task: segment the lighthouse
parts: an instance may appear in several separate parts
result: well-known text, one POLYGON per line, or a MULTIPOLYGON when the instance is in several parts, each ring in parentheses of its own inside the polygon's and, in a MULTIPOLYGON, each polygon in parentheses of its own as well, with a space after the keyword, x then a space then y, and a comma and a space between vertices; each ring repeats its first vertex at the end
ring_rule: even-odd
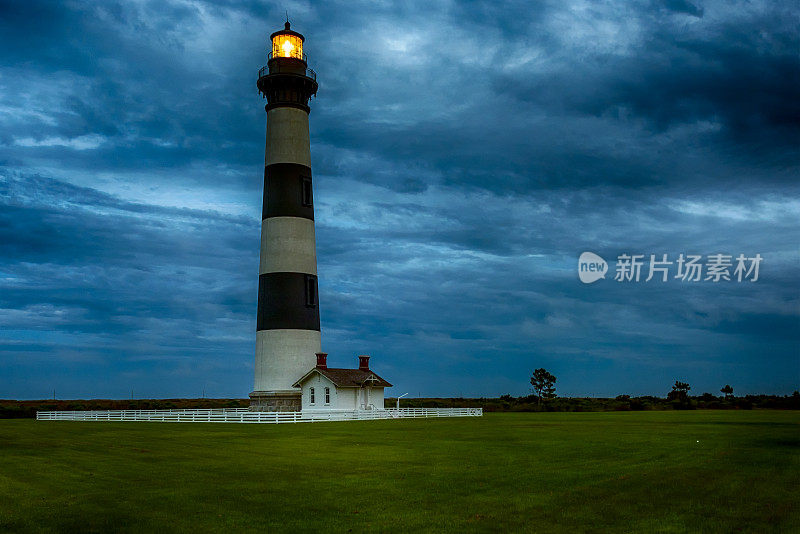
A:
POLYGON ((314 216, 313 187, 310 157, 309 124, 309 101, 318 89, 315 72, 308 68, 306 56, 303 51, 304 36, 290 29, 288 20, 283 30, 272 33, 267 65, 260 70, 257 82, 258 91, 266 100, 267 121, 260 254, 254 391, 250 394, 251 410, 272 411, 295 411, 301 409, 301 392, 293 383, 316 364, 316 356, 321 350, 314 216))

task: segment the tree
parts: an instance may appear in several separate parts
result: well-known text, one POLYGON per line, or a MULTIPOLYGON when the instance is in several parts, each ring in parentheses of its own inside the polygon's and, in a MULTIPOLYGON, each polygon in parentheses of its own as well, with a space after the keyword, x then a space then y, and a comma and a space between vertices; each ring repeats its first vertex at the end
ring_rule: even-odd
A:
POLYGON ((667 397, 668 400, 678 400, 683 401, 688 400, 688 392, 691 388, 688 383, 676 381, 672 388, 667 397))
POLYGON ((555 387, 556 377, 543 368, 540 368, 535 370, 530 380, 530 382, 538 399, 538 405, 541 406, 542 399, 555 398, 555 387))
POLYGON ((733 388, 729 385, 726 384, 720 391, 724 394, 726 399, 731 398, 733 395, 733 388))

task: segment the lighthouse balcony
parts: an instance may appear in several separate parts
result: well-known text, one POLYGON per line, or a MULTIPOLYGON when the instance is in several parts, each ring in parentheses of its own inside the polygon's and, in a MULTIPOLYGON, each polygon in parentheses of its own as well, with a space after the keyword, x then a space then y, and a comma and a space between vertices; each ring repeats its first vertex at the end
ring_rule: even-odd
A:
POLYGON ((316 72, 312 69, 307 67, 305 60, 301 64, 300 60, 287 61, 287 58, 281 58, 281 61, 271 61, 259 70, 259 79, 260 79, 271 74, 294 74, 308 77, 315 81, 316 81, 316 72))
POLYGON ((305 63, 293 58, 273 58, 268 65, 260 69, 257 84, 259 92, 267 99, 267 110, 281 106, 290 106, 309 111, 308 102, 310 98, 316 94, 318 87, 316 80, 316 73, 311 69, 307 69, 305 63))

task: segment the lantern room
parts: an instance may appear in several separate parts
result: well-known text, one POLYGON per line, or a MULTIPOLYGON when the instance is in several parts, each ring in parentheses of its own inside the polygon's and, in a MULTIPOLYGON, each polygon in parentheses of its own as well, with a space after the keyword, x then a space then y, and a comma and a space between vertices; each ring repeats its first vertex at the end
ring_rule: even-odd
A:
POLYGON ((279 106, 292 106, 309 111, 308 101, 317 91, 316 73, 308 68, 306 56, 303 51, 304 39, 303 35, 290 29, 290 24, 287 20, 284 29, 271 34, 270 39, 272 44, 267 65, 260 69, 257 84, 259 91, 268 101, 267 108, 279 106))
POLYGON ((289 21, 286 21, 284 30, 276 32, 271 35, 272 45, 271 59, 278 58, 292 58, 304 61, 303 47, 304 37, 300 34, 291 30, 289 21))

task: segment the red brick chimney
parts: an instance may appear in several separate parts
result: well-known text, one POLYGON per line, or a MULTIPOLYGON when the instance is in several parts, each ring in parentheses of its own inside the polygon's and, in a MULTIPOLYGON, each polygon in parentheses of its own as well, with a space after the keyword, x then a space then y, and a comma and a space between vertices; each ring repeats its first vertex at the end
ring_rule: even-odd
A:
POLYGON ((321 352, 316 353, 317 362, 316 367, 316 368, 323 369, 327 369, 327 353, 321 352))
POLYGON ((359 355, 359 370, 368 371, 369 371, 369 360, 370 356, 368 355, 359 355))

